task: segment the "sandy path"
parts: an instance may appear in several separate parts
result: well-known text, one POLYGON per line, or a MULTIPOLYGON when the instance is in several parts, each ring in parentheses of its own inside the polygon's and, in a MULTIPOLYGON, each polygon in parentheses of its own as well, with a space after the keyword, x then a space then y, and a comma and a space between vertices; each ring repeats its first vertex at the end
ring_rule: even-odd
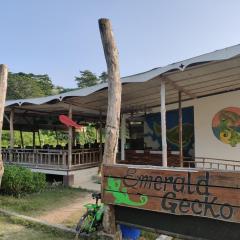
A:
POLYGON ((80 198, 76 199, 71 203, 63 207, 56 209, 55 209, 44 215, 38 217, 38 219, 46 221, 50 223, 55 223, 59 224, 62 223, 68 219, 72 216, 77 213, 79 213, 79 215, 85 211, 85 209, 83 205, 87 203, 93 202, 95 201, 91 198, 91 194, 87 194, 87 196, 83 196, 80 198))

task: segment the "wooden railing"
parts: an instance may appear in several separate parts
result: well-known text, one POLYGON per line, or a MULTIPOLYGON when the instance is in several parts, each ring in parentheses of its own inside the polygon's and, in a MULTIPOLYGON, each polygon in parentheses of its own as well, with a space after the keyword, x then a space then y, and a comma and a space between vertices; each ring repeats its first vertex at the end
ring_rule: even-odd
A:
POLYGON ((185 159, 184 162, 184 167, 189 168, 209 169, 223 170, 236 171, 240 171, 240 161, 234 160, 221 159, 217 158, 200 157, 196 157, 193 159, 185 159))
POLYGON ((72 155, 72 166, 75 167, 83 166, 88 165, 92 165, 99 164, 100 162, 100 154, 101 154, 99 149, 84 149, 82 150, 73 150, 72 155))
POLYGON ((100 149, 76 149, 72 150, 72 161, 69 165, 68 158, 68 150, 39 149, 2 149, 3 162, 8 163, 22 165, 33 167, 53 168, 56 169, 77 169, 85 166, 89 166, 96 165, 100 163, 100 149))

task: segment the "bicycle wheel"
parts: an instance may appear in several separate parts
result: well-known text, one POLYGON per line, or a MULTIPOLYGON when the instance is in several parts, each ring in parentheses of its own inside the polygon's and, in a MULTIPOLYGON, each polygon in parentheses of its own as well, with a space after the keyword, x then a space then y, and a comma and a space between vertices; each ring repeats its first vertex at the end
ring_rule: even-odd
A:
POLYGON ((80 219, 77 225, 76 230, 77 234, 79 235, 81 233, 88 233, 86 234, 93 232, 95 228, 94 229, 93 223, 94 217, 92 213, 90 212, 86 212, 80 219))

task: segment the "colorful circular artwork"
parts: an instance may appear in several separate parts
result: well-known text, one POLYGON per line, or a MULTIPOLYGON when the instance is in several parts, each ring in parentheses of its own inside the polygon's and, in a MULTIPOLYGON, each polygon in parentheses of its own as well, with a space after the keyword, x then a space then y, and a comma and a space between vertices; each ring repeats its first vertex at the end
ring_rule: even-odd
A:
POLYGON ((217 138, 222 142, 230 145, 233 147, 240 143, 240 108, 236 107, 229 107, 223 109, 217 113, 215 115, 212 121, 212 129, 215 136, 217 138))

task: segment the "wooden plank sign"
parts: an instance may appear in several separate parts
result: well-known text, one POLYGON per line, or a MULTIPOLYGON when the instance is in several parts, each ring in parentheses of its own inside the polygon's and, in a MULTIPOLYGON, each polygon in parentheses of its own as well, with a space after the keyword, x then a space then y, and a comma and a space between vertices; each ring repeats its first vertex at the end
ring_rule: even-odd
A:
POLYGON ((158 167, 140 166, 118 164, 116 165, 105 165, 103 169, 103 202, 109 204, 125 206, 129 207, 178 215, 189 215, 231 222, 240 222, 240 173, 234 172, 210 170, 184 169, 175 169, 158 167))

